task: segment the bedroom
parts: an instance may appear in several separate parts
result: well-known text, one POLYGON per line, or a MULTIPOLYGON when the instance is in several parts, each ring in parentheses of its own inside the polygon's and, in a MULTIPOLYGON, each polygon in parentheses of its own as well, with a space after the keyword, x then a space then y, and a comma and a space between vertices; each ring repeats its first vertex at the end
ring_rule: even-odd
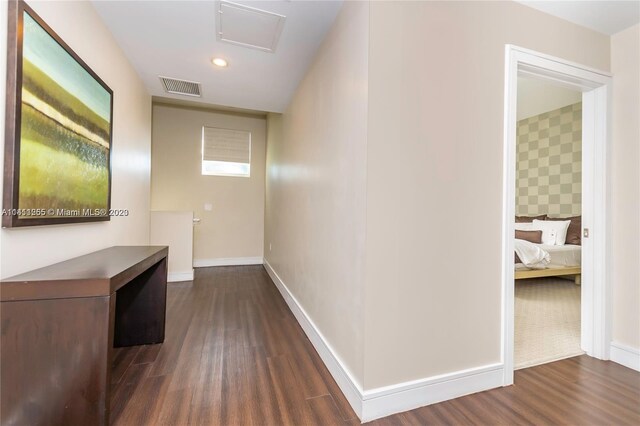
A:
POLYGON ((580 341, 581 295, 582 171, 582 93, 525 76, 518 78, 517 145, 516 172, 515 267, 515 369, 524 368, 584 353, 580 341))

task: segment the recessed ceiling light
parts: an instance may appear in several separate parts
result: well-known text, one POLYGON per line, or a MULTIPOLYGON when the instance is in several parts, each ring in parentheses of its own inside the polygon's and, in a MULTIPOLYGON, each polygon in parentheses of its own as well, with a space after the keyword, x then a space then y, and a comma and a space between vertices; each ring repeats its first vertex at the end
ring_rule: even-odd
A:
POLYGON ((216 57, 212 61, 213 64, 219 67, 226 67, 228 66, 228 62, 225 59, 216 57))

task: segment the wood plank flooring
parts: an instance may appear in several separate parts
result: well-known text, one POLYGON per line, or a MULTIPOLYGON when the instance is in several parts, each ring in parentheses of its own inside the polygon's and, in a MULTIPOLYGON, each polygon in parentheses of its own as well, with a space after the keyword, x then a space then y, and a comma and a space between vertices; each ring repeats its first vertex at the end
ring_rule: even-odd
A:
MULTIPOLYGON (((261 265, 197 269, 194 283, 169 283, 166 339, 164 344, 116 349, 113 364, 111 424, 118 425, 352 425, 360 423, 261 265)), ((615 364, 582 356, 515 372, 515 386, 480 393, 380 419, 374 425, 542 425, 553 424, 570 425, 640 424, 640 373, 615 364)))

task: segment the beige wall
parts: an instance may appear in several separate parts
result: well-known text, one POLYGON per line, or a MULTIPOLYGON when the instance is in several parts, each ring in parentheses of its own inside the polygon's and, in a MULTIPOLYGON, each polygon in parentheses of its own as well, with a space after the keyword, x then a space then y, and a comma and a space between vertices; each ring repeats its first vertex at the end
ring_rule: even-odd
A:
MULTIPOLYGON (((285 200, 274 200, 272 188, 274 181, 277 163, 283 142, 283 115, 279 113, 269 113, 267 116, 267 137, 266 160, 267 169, 265 183, 265 208, 264 251, 266 259, 270 258, 269 253, 272 249, 273 242, 277 236, 275 226, 279 221, 277 220, 281 212, 274 210, 274 206, 283 202, 285 200)), ((275 182, 276 189, 280 186, 275 182)))
POLYGON ((611 193, 612 203, 612 272, 613 294, 613 321, 612 340, 640 350, 640 154, 640 109, 639 105, 640 93, 640 24, 612 36, 611 43, 611 68, 614 78, 612 101, 612 135, 611 184, 613 189, 611 193))
POLYGON ((369 105, 368 123, 365 342, 365 389, 501 362, 501 250, 504 77, 505 43, 510 43, 608 71, 609 67, 609 37, 512 2, 371 2, 370 10, 369 105))
MULTIPOLYGON (((114 92, 112 163, 112 209, 129 209, 130 217, 115 217, 109 222, 36 227, 25 229, 0 230, 1 266, 0 276, 5 277, 114 245, 143 245, 149 242, 149 198, 151 99, 142 83, 111 35, 98 16, 90 2, 44 2, 30 1, 30 5, 107 84, 114 92)), ((5 98, 7 11, 6 3, 0 6, 0 100, 5 98)), ((0 105, 0 116, 4 117, 4 100, 0 105)), ((0 134, 4 134, 4 129, 0 129, 0 134)))
POLYGON ((213 111, 204 109, 194 109, 176 105, 154 104, 153 111, 151 201, 152 210, 193 210, 194 216, 202 220, 194 228, 194 260, 197 266, 198 262, 219 259, 257 257, 263 257, 264 213, 264 189, 266 122, 264 117, 213 111), (251 174, 249 178, 239 177, 205 176, 201 175, 201 138, 203 126, 250 131, 252 136, 251 157, 251 174), (203 206, 207 203, 212 204, 212 211, 206 211, 203 206))
POLYGON ((268 141, 265 257, 308 314, 356 380, 361 381, 363 377, 363 312, 364 294, 363 269, 364 255, 365 183, 368 49, 368 2, 345 2, 332 28, 282 118, 282 133, 278 135, 279 117, 271 116, 269 126, 272 130, 268 141))
POLYGON ((152 211, 150 215, 150 245, 164 245, 169 247, 168 268, 168 281, 172 282, 177 281, 188 281, 192 279, 193 271, 193 211, 152 211))

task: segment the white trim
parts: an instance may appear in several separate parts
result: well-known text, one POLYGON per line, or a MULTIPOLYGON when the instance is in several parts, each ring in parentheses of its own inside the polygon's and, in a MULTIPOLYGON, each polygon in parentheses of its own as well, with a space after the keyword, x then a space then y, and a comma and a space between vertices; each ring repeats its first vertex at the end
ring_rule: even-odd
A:
POLYGON ((610 357, 611 361, 612 361, 637 371, 640 371, 640 349, 631 347, 617 342, 611 342, 610 347, 610 357))
MULTIPOLYGON (((593 81, 605 84, 609 82, 609 78, 613 76, 610 72, 604 71, 575 62, 559 58, 529 49, 509 44, 507 44, 507 49, 518 52, 545 62, 555 62, 554 66, 550 67, 544 66, 540 67, 539 73, 547 70, 551 73, 558 72, 566 74, 563 80, 574 76, 583 78, 588 81, 593 81), (599 78, 599 76, 604 78, 599 78)), ((533 66, 540 66, 541 63, 530 62, 528 65, 533 66)))
POLYGON ((609 348, 611 324, 606 313, 611 312, 611 292, 609 272, 607 267, 610 263, 610 232, 610 225, 607 220, 607 215, 610 209, 608 181, 607 174, 609 157, 607 116, 609 109, 609 87, 605 85, 583 93, 583 187, 583 226, 590 228, 590 238, 583 241, 582 256, 582 265, 591 265, 591 270, 587 269, 588 274, 582 273, 581 328, 581 345, 588 355, 601 359, 609 359, 609 348))
POLYGON ((363 405, 362 421, 366 422, 387 416, 396 413, 410 410, 466 395, 491 389, 502 386, 503 376, 503 363, 498 363, 481 367, 474 368, 386 387, 365 391, 363 405))
POLYGON ((516 130, 517 78, 519 74, 538 77, 583 92, 583 227, 590 228, 590 238, 583 241, 583 265, 587 265, 582 274, 582 327, 581 339, 582 349, 592 356, 602 359, 608 359, 611 324, 611 306, 609 271, 610 235, 607 215, 610 209, 608 184, 609 132, 608 124, 610 111, 609 98, 611 77, 609 73, 512 45, 505 45, 505 85, 503 182, 502 325, 502 360, 504 364, 504 385, 513 384, 514 356, 514 284, 513 245, 515 206, 515 183, 516 167, 515 150, 516 130))
POLYGON ((202 259, 194 259, 193 266, 197 268, 200 267, 229 266, 250 265, 259 265, 263 263, 263 257, 236 257, 234 258, 224 258, 202 259))
POLYGON ((193 281, 194 277, 194 271, 193 269, 189 272, 169 272, 167 277, 167 281, 170 282, 193 281))
POLYGON ((502 363, 473 368, 365 391, 352 375, 301 305, 266 259, 264 259, 264 267, 334 379, 359 418, 364 422, 450 399, 502 386, 503 372, 502 363))
POLYGON ((356 413, 360 418, 362 410, 362 388, 335 352, 306 312, 266 259, 264 259, 264 265, 267 272, 275 284, 287 304, 332 376, 356 413))
POLYGON ((502 221, 503 225, 502 284, 502 311, 501 332, 502 348, 501 360, 504 364, 504 372, 503 385, 513 384, 514 368, 513 350, 514 346, 514 303, 515 297, 514 288, 515 276, 513 256, 509 257, 507 253, 513 253, 514 247, 514 240, 511 236, 515 234, 514 224, 515 210, 515 198, 516 166, 515 162, 516 150, 515 143, 510 143, 516 139, 516 126, 509 123, 516 123, 517 87, 517 72, 518 64, 508 45, 506 49, 505 72, 505 81, 504 98, 505 102, 503 180, 503 216, 502 221))

